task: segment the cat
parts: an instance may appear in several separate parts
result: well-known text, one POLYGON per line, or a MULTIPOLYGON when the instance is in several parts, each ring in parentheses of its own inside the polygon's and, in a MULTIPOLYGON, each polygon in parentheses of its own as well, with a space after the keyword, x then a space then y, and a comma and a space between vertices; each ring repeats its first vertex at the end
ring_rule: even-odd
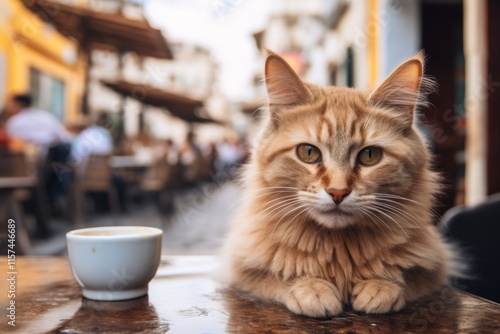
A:
POLYGON ((248 163, 243 172, 243 203, 232 223, 225 245, 226 282, 234 287, 271 301, 283 304, 293 313, 318 318, 336 316, 349 304, 356 311, 377 314, 401 310, 407 302, 431 293, 447 282, 454 271, 455 250, 442 239, 433 222, 433 208, 435 196, 440 190, 438 174, 431 170, 432 158, 427 146, 414 121, 416 108, 423 103, 426 92, 433 88, 433 81, 423 77, 424 55, 420 52, 400 65, 374 90, 369 92, 344 87, 320 87, 303 81, 279 55, 269 51, 265 63, 265 81, 268 98, 268 107, 248 163))

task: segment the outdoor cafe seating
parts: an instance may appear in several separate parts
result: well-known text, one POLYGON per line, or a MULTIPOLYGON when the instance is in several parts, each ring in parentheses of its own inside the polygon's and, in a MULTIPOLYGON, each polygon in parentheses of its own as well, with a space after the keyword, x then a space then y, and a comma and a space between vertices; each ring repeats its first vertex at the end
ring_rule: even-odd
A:
MULTIPOLYGON (((32 250, 28 231, 24 221, 24 216, 22 208, 21 201, 27 199, 32 199, 34 204, 37 215, 39 227, 44 227, 46 217, 42 215, 43 208, 41 205, 42 195, 38 186, 36 175, 28 173, 28 167, 25 155, 20 152, 12 152, 6 149, 0 149, 0 179, 0 225, 2 229, 0 236, 3 245, 7 245, 2 240, 8 235, 3 231, 7 231, 7 223, 8 219, 13 219, 18 221, 18 231, 19 253, 30 254, 32 250)), ((6 253, 3 248, 1 253, 6 253)))
POLYGON ((109 206, 112 213, 116 215, 121 211, 117 191, 113 185, 112 176, 112 170, 109 162, 110 160, 110 155, 101 155, 91 154, 84 163, 83 170, 81 173, 77 172, 75 176, 74 185, 74 200, 76 211, 76 223, 78 226, 81 222, 85 204, 85 194, 91 192, 97 192, 106 193, 109 206))

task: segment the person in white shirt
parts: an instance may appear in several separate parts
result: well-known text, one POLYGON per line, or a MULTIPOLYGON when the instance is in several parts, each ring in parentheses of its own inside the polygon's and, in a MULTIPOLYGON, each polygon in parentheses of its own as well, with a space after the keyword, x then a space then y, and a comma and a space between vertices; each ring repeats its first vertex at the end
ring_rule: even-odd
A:
POLYGON ((53 169, 47 167, 52 167, 53 159, 46 154, 52 150, 57 149, 64 154, 64 146, 70 142, 72 137, 59 120, 54 115, 47 111, 39 110, 32 108, 32 97, 28 94, 13 95, 6 108, 6 113, 8 118, 5 125, 5 129, 9 137, 22 140, 27 143, 37 146, 40 160, 37 164, 37 173, 39 180, 37 187, 32 189, 33 194, 31 197, 29 207, 33 207, 38 229, 37 234, 40 237, 47 237, 52 234, 48 215, 52 208, 53 199, 58 196, 64 196, 64 182, 59 180, 53 169), (42 196, 34 195, 41 191, 42 196))
MULTIPOLYGON (((107 128, 110 124, 109 120, 106 120, 104 115, 101 115, 97 124, 91 124, 88 118, 82 120, 83 130, 76 136, 71 145, 71 152, 69 160, 69 165, 74 171, 77 178, 83 174, 91 154, 104 155, 112 154, 113 150, 113 139, 111 133, 107 128)), ((121 211, 125 210, 126 192, 126 185, 122 178, 112 173, 111 177, 112 185, 116 190, 118 197, 119 206, 121 211)), ((96 203, 97 208, 101 207, 103 201, 97 200, 96 203)))
POLYGON ((92 154, 98 154, 100 155, 111 154, 113 149, 113 141, 110 132, 106 129, 96 124, 94 124, 87 127, 76 136, 72 143, 71 148, 70 164, 81 172, 88 158, 92 154))
POLYGON ((9 136, 14 138, 18 138, 30 143, 36 144, 43 148, 47 148, 54 145, 64 142, 69 142, 72 137, 62 124, 54 115, 47 111, 39 110, 32 108, 32 97, 28 94, 22 94, 13 96, 8 107, 8 111, 10 116, 6 124, 6 130, 9 136))

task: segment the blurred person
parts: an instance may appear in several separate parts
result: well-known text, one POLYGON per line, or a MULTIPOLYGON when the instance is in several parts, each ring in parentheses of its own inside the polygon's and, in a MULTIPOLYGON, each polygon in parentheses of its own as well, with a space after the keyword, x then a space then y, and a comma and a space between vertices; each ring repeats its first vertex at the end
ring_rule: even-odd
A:
POLYGON ((219 165, 222 165, 222 169, 230 173, 242 160, 244 156, 244 152, 240 141, 236 139, 231 140, 225 139, 218 149, 219 165))
POLYGON ((59 120, 50 112, 32 108, 32 97, 28 94, 21 94, 13 96, 7 107, 7 115, 6 130, 10 137, 20 139, 40 146, 46 148, 61 143, 70 141, 72 137, 59 120))
MULTIPOLYGON (((14 152, 25 152, 27 161, 38 167, 39 156, 37 147, 42 143, 39 141, 27 139, 32 139, 32 134, 33 128, 29 117, 26 113, 30 112, 31 100, 30 95, 15 95, 1 114, 0 125, 0 145, 5 151, 14 152), (23 128, 26 124, 32 128, 23 130, 23 128), (23 131, 27 130, 27 136, 23 131), (33 156, 29 154, 34 152, 33 156), (30 161, 32 157, 34 161, 30 161)), ((55 233, 50 224, 48 213, 48 202, 46 202, 45 190, 45 179, 40 177, 36 187, 28 188, 29 196, 22 199, 23 210, 23 214, 33 214, 36 222, 36 229, 33 235, 36 238, 46 238, 51 236, 55 233)), ((36 173, 41 177, 43 169, 39 167, 36 173)), ((35 123, 38 119, 38 113, 34 111, 35 119, 35 123)), ((43 140, 43 144, 48 143, 43 140)))
POLYGON ((6 120, 5 127, 7 134, 10 138, 9 149, 13 151, 23 151, 36 167, 36 171, 38 182, 36 187, 32 191, 32 195, 25 205, 25 211, 33 211, 37 224, 37 230, 35 236, 43 238, 51 236, 54 232, 50 225, 49 214, 56 215, 65 212, 66 203, 64 201, 67 197, 68 192, 67 188, 71 174, 66 172, 66 168, 70 150, 70 142, 72 137, 61 122, 49 111, 39 110, 32 107, 32 97, 28 94, 19 94, 13 96, 7 105, 5 113, 6 120))
MULTIPOLYGON (((108 117, 104 114, 99 116, 98 121, 94 123, 88 117, 82 119, 77 129, 79 132, 71 144, 70 165, 74 170, 77 175, 74 176, 82 175, 85 169, 88 160, 91 154, 100 155, 111 155, 114 150, 113 138, 111 133, 105 126, 110 124, 108 117)), ((125 210, 126 206, 126 185, 124 179, 112 173, 111 178, 112 185, 116 188, 117 192, 119 205, 121 210, 125 210)), ((107 211, 109 205, 106 194, 93 194, 96 208, 100 211, 107 211)))
POLYGON ((169 138, 161 142, 161 144, 159 154, 162 156, 166 157, 167 161, 170 165, 175 165, 179 160, 179 154, 178 149, 172 139, 169 138))
POLYGON ((53 203, 56 198, 65 196, 65 184, 64 179, 67 174, 58 170, 59 164, 65 165, 69 152, 69 143, 72 137, 60 121, 50 112, 36 109, 32 107, 32 98, 30 94, 19 94, 13 96, 7 105, 6 112, 7 119, 6 124, 6 130, 8 134, 12 139, 11 150, 13 146, 27 153, 34 152, 38 156, 33 158, 34 162, 38 169, 37 171, 39 178, 39 187, 48 194, 48 205, 54 209, 53 203))
POLYGON ((208 150, 209 162, 210 172, 215 172, 216 170, 216 162, 219 158, 219 154, 217 146, 214 142, 211 142, 209 145, 208 150))
POLYGON ((199 174, 201 158, 202 154, 200 148, 196 144, 194 140, 194 133, 191 131, 189 131, 186 137, 179 150, 179 157, 181 165, 184 167, 184 179, 189 183, 193 183, 196 181, 199 174))
POLYGON ((92 154, 96 154, 100 155, 111 154, 113 150, 113 140, 109 131, 98 124, 104 124, 103 120, 105 116, 101 116, 100 121, 93 125, 88 119, 84 120, 80 128, 80 133, 76 135, 71 144, 70 164, 76 168, 77 172, 83 171, 83 167, 88 158, 92 154))

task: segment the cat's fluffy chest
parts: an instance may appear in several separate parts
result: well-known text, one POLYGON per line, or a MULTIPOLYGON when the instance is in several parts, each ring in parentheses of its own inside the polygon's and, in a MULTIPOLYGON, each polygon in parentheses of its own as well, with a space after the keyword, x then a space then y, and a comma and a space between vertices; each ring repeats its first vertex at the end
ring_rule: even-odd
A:
MULTIPOLYGON (((348 228, 336 230, 324 230, 311 221, 293 225, 288 229, 285 224, 275 227, 270 224, 261 224, 250 222, 240 232, 246 242, 239 245, 240 260, 243 267, 255 268, 267 272, 276 277, 285 281, 292 280, 298 277, 318 277, 334 282, 346 301, 351 292, 353 284, 362 280, 375 277, 380 278, 391 277, 392 280, 403 281, 404 271, 414 267, 420 267, 425 264, 424 269, 432 269, 441 259, 422 261, 421 247, 429 247, 428 241, 438 237, 432 228, 420 230, 418 237, 414 238, 410 235, 400 234, 382 230, 377 231, 364 229, 348 228)), ((430 247, 428 251, 435 254, 437 250, 430 247)))

